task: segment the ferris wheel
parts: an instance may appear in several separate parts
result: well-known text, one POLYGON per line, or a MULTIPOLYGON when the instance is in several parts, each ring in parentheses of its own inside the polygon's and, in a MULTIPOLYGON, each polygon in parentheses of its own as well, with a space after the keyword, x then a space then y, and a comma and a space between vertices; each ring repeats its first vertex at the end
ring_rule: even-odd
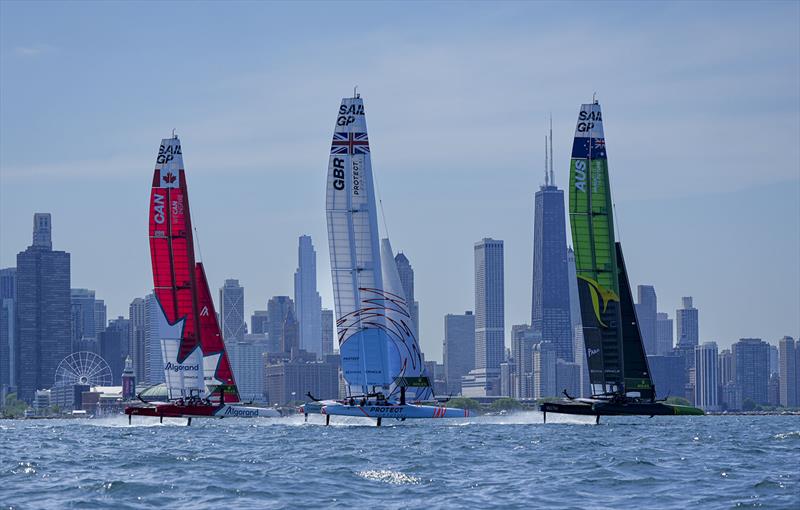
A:
POLYGON ((63 359, 57 367, 55 377, 55 386, 72 386, 78 384, 92 386, 110 386, 112 383, 112 373, 109 364, 100 356, 92 352, 85 351, 81 351, 72 354, 63 359))

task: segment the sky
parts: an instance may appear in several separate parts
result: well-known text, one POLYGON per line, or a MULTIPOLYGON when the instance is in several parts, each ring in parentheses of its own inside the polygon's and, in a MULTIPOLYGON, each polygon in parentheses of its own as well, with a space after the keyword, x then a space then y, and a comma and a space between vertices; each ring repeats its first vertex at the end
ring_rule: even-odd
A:
POLYGON ((406 254, 414 267, 422 347, 428 359, 442 360, 443 316, 474 308, 473 245, 485 236, 505 240, 505 328, 530 321, 533 238, 533 194, 543 182, 543 139, 552 113, 556 185, 567 184, 571 143, 579 107, 596 95, 602 106, 616 218, 632 284, 654 284, 660 309, 673 316, 682 296, 692 296, 699 312, 700 338, 726 347, 741 337, 759 337, 774 343, 783 335, 800 336, 800 2, 523 3, 159 2, 1 2, 0 7, 0 267, 14 266, 16 254, 30 245, 33 212, 53 214, 53 246, 72 253, 72 287, 93 288, 108 306, 108 316, 127 315, 128 303, 152 287, 147 236, 148 199, 158 142, 175 130, 181 137, 199 249, 213 290, 234 277, 245 287, 246 318, 274 295, 292 295, 299 235, 310 234, 317 251, 319 290, 325 307, 333 307, 324 205, 328 150, 339 102, 357 86, 365 102, 375 178, 393 248, 406 254))

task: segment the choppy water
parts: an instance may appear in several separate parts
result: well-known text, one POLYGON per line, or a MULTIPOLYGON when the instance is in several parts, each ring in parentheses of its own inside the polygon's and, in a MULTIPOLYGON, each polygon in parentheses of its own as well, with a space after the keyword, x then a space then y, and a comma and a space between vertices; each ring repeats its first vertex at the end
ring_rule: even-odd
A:
POLYGON ((379 429, 366 420, 341 418, 330 427, 321 426, 321 416, 312 416, 312 424, 303 424, 301 416, 281 419, 200 421, 187 428, 183 420, 161 425, 149 418, 135 418, 131 428, 124 416, 94 420, 0 421, 0 508, 218 508, 345 507, 582 508, 800 508, 800 417, 781 416, 633 417, 606 419, 597 427, 591 418, 552 416, 561 423, 542 424, 539 412, 502 417, 387 423, 379 429))

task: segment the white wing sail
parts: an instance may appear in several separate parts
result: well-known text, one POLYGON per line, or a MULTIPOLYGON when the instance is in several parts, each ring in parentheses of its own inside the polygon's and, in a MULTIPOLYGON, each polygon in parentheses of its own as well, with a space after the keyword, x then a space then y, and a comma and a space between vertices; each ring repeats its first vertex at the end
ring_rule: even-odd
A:
POLYGON ((337 319, 337 328, 343 373, 350 395, 379 391, 387 394, 394 378, 389 368, 387 344, 384 333, 385 322, 381 307, 382 280, 376 208, 368 137, 363 102, 360 97, 344 98, 340 105, 330 151, 326 195, 326 210, 334 296, 337 319))

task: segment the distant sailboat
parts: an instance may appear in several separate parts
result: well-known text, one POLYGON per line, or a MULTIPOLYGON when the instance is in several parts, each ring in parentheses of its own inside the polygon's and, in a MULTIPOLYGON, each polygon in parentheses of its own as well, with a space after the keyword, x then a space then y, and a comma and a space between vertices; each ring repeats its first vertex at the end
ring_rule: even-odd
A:
POLYGON ((306 404, 303 411, 331 415, 375 417, 379 426, 382 418, 436 418, 468 416, 468 411, 437 405, 418 405, 433 398, 433 391, 425 370, 422 354, 415 336, 408 304, 403 292, 389 239, 379 241, 376 204, 369 143, 362 99, 357 94, 351 98, 344 98, 340 105, 330 150, 326 205, 333 286, 342 369, 349 397, 342 401, 317 401, 306 404))
POLYGON ((125 412, 131 420, 132 415, 166 417, 199 417, 270 417, 281 416, 273 409, 242 406, 233 373, 222 336, 202 263, 195 263, 192 229, 187 188, 180 141, 177 136, 161 141, 152 184, 149 219, 149 233, 155 297, 160 309, 158 329, 161 342, 165 378, 169 402, 126 407, 125 412))
POLYGON ((596 101, 581 106, 576 127, 571 160, 569 208, 585 346, 586 350, 592 394, 592 398, 568 398, 559 402, 544 403, 539 407, 543 413, 550 412, 596 416, 597 420, 604 415, 691 415, 704 414, 702 410, 689 406, 672 405, 657 401, 655 387, 652 380, 637 319, 621 246, 614 238, 613 210, 610 191, 606 150, 600 104, 596 101))

